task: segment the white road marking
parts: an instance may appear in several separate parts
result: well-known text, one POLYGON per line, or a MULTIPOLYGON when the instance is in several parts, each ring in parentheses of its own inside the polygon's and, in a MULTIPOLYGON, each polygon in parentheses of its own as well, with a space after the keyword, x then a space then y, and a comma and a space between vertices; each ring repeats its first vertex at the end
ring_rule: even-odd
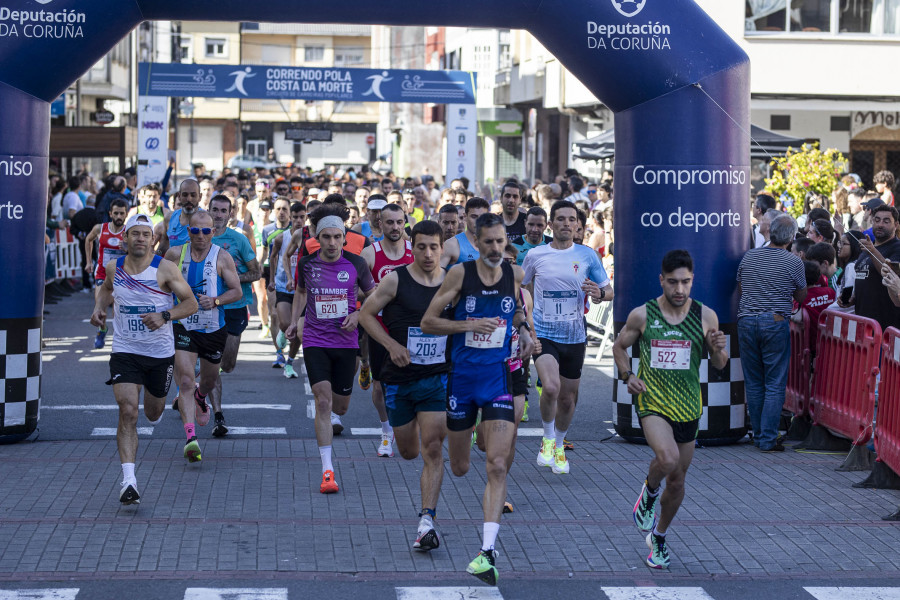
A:
POLYGON ((286 428, 282 427, 234 427, 228 426, 228 435, 287 435, 286 428))
MULTIPOLYGON (((351 435, 366 436, 380 436, 383 431, 379 428, 351 428, 351 435)), ((518 437, 543 437, 543 429, 539 428, 518 428, 518 437)))
MULTIPOLYGON (((288 404, 223 404, 223 410, 274 410, 287 411, 291 410, 292 406, 288 404)), ((117 410, 118 406, 114 404, 108 405, 72 405, 50 406, 42 406, 41 410, 81 410, 85 411, 102 410, 117 410)), ((139 405, 139 409, 143 411, 143 405, 139 405)))
POLYGON ((288 588, 186 588, 184 596, 184 600, 288 600, 288 588))
POLYGON ((58 589, 37 589, 15 590, 0 590, 0 600, 75 600, 80 588, 60 588, 58 589))
MULTIPOLYGON (((115 436, 117 432, 117 428, 102 428, 98 427, 93 429, 91 436, 115 436)), ((152 435, 154 427, 137 427, 137 431, 138 435, 144 435, 148 436, 152 435)))
POLYGON ((504 600, 500 590, 496 588, 477 587, 396 587, 397 600, 504 600))
POLYGON ((806 591, 818 600, 900 600, 900 588, 882 587, 804 587, 806 591))
POLYGON ((701 587, 601 587, 602 590, 610 600, 714 600, 701 587))

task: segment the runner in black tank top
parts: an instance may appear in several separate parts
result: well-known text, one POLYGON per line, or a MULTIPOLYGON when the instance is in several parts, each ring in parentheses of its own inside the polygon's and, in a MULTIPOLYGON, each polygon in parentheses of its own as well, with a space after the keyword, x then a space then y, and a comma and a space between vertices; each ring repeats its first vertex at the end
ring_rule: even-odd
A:
POLYGON ((434 524, 443 471, 442 443, 446 435, 445 412, 447 377, 450 367, 447 358, 447 336, 424 335, 420 329, 421 320, 445 277, 439 263, 442 243, 442 230, 435 221, 423 221, 415 225, 412 231, 412 251, 415 262, 397 268, 382 279, 373 296, 362 306, 359 322, 375 342, 381 344, 389 354, 381 367, 381 380, 384 385, 385 405, 398 449, 403 459, 415 459, 419 453, 420 437, 424 464, 421 477, 423 495, 417 537, 413 545, 415 549, 426 551, 439 547, 439 539, 434 524), (375 318, 380 311, 386 330, 375 318))

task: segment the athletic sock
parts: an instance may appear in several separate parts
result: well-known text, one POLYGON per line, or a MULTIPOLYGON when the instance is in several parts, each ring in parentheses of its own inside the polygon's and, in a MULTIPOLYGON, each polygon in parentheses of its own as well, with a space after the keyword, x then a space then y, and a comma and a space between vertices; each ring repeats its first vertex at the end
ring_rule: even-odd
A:
POLYGON ((659 494, 661 490, 661 486, 658 485, 656 488, 652 488, 649 484, 648 480, 645 480, 645 484, 647 488, 648 494, 651 497, 657 497, 659 494))
POLYGON ((381 424, 382 433, 386 435, 390 435, 393 434, 393 430, 389 422, 390 421, 382 421, 381 424))
POLYGON ((436 518, 436 509, 427 508, 423 508, 419 516, 423 516, 427 515, 431 517, 432 519, 436 518))
POLYGON ((135 471, 135 463, 122 463, 123 481, 124 484, 136 484, 135 471))
POLYGON ((554 421, 546 422, 542 421, 543 431, 544 429, 543 437, 546 439, 554 439, 555 435, 555 419, 554 421))
POLYGON ((101 333, 107 333, 108 331, 108 330, 107 326, 105 326, 101 328, 98 328, 98 332, 101 333))
POLYGON ((288 357, 286 360, 286 364, 288 365, 292 365, 294 360, 292 357, 288 357))
POLYGON ((184 428, 187 439, 189 440, 193 437, 195 437, 195 427, 194 423, 187 423, 189 424, 184 424, 184 428))
POLYGON ((658 530, 658 525, 657 525, 653 528, 652 532, 654 536, 665 538, 667 531, 661 532, 658 530))
POLYGON ((483 525, 483 538, 482 551, 493 550, 499 530, 500 523, 486 522, 483 525))
POLYGON ((323 474, 327 471, 333 471, 332 456, 332 445, 326 446, 320 446, 319 449, 320 455, 322 462, 322 470, 323 474))
POLYGON ((567 430, 563 431, 558 430, 554 426, 556 448, 562 448, 563 446, 565 437, 567 433, 567 430))
POLYGON ((164 414, 160 414, 160 415, 157 420, 153 421, 148 420, 151 425, 157 425, 162 421, 164 414))

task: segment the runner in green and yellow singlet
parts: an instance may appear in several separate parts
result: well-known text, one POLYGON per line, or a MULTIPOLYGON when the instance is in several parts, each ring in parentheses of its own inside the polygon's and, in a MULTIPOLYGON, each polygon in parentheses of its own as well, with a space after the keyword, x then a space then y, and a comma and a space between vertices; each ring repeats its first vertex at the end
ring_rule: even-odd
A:
POLYGON ((686 250, 672 250, 663 257, 660 279, 663 295, 631 311, 613 347, 614 358, 622 380, 631 394, 636 396, 635 405, 646 440, 655 454, 639 497, 633 509, 634 522, 646 536, 650 553, 646 561, 651 568, 668 568, 670 560, 666 544, 666 533, 684 498, 684 479, 693 457, 695 440, 702 411, 702 397, 699 376, 700 365, 705 345, 709 352, 709 364, 719 370, 727 364, 726 335, 718 329, 718 318, 713 310, 690 298, 693 276, 693 260, 686 250), (632 373, 630 350, 635 343, 639 344, 640 359, 639 374, 632 373), (660 487, 665 478, 666 486, 661 495, 660 487), (660 511, 655 510, 659 498, 660 511))

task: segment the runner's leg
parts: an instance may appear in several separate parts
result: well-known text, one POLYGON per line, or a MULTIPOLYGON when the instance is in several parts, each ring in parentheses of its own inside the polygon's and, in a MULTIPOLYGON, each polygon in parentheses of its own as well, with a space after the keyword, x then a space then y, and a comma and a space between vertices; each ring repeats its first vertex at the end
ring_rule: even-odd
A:
POLYGON ((112 386, 115 398, 119 408, 119 413, 116 440, 121 464, 134 464, 138 446, 137 423, 141 385, 130 383, 120 383, 112 386))

